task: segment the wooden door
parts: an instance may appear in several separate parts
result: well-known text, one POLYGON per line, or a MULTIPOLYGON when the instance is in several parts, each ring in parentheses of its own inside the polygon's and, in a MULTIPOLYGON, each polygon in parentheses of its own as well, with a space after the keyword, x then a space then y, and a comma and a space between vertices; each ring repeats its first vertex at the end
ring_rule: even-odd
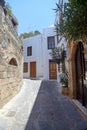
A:
POLYGON ((35 78, 36 76, 36 62, 30 62, 30 76, 31 78, 35 78))
POLYGON ((76 98, 84 105, 85 105, 84 92, 84 56, 83 52, 84 48, 83 49, 83 45, 81 42, 79 43, 78 44, 76 52, 76 98))
POLYGON ((51 60, 49 60, 49 79, 57 79, 57 72, 56 63, 55 63, 51 60))

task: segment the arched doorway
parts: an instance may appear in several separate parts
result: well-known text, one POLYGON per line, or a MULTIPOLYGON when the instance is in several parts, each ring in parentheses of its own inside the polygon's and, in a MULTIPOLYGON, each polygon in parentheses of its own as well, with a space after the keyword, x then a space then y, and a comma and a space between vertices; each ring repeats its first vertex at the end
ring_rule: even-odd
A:
POLYGON ((85 87, 84 83, 85 75, 85 59, 83 51, 84 53, 84 47, 82 43, 83 42, 79 42, 77 46, 75 57, 75 64, 76 68, 75 66, 76 70, 76 98, 83 104, 81 105, 85 105, 86 107, 85 93, 85 87))

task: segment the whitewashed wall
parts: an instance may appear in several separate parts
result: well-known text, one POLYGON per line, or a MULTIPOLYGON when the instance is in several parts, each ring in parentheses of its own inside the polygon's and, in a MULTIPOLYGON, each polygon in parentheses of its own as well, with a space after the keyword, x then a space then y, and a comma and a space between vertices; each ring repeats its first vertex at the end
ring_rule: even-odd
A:
MULTIPOLYGON (((24 62, 29 62, 29 63, 33 61, 36 61, 37 64, 36 65, 37 68, 35 69, 37 70, 36 73, 36 78, 50 79, 49 78, 49 59, 52 59, 49 53, 51 52, 51 48, 50 50, 48 50, 47 41, 47 37, 54 36, 55 36, 55 46, 57 46, 57 41, 55 29, 53 26, 50 26, 50 27, 43 29, 42 34, 29 38, 27 38, 23 40, 24 44, 23 47, 24 45, 24 62), (30 47, 28 46, 32 46, 32 56, 27 56, 27 47, 30 47)), ((28 68, 29 68, 27 73, 24 73, 24 77, 26 78, 29 78, 30 76, 30 71, 29 73, 30 68, 30 64, 28 64, 28 68)))
POLYGON ((44 29, 43 30, 43 60, 44 64, 42 65, 44 65, 43 69, 44 69, 43 73, 44 77, 44 79, 49 79, 49 59, 52 59, 49 53, 51 52, 51 49, 48 50, 47 41, 47 37, 51 36, 55 36, 55 45, 57 45, 57 42, 55 28, 53 27, 49 27, 44 29))
POLYGON ((37 69, 36 73, 36 77, 41 77, 42 75, 43 64, 42 63, 42 35, 38 35, 30 38, 27 38, 23 40, 24 44, 23 47, 24 45, 24 62, 28 62, 28 72, 26 73, 24 73, 24 77, 27 78, 31 77, 30 76, 30 62, 36 61, 36 71, 37 69), (32 46, 32 56, 27 56, 27 47, 30 47, 28 46, 32 46))

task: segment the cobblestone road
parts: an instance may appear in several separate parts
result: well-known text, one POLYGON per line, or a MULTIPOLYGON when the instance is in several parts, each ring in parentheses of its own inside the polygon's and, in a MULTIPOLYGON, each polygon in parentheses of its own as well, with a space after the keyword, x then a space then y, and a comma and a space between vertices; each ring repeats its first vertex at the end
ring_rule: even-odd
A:
POLYGON ((76 108, 71 101, 71 100, 66 97, 62 95, 61 94, 58 90, 58 86, 57 81, 42 81, 41 87, 36 100, 30 116, 26 126, 25 130, 87 130, 87 119, 83 117, 79 111, 76 108))

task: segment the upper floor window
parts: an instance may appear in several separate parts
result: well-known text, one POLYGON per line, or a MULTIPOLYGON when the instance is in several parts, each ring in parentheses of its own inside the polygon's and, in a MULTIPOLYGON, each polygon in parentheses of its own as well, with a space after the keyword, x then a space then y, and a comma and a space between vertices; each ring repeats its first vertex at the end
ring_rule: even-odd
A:
POLYGON ((55 48, 55 37, 53 36, 47 38, 48 49, 52 49, 55 48))
POLYGON ((32 46, 28 47, 27 48, 27 56, 31 56, 32 54, 32 46))

